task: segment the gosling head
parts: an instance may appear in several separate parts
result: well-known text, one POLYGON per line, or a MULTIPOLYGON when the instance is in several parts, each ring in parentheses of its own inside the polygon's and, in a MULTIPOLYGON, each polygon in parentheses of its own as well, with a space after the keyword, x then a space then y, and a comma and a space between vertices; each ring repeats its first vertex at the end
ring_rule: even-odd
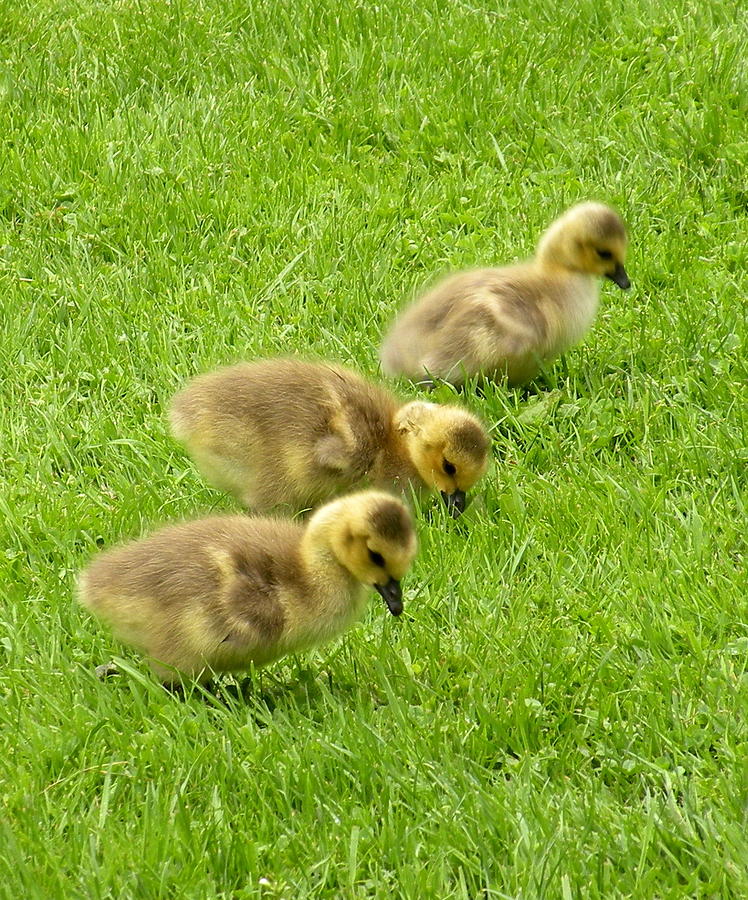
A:
POLYGON ((372 586, 382 597, 392 615, 399 616, 403 609, 401 580, 410 568, 417 551, 417 539, 411 515, 402 501, 387 493, 376 491, 365 491, 344 497, 327 507, 332 511, 330 540, 335 557, 359 582, 372 586))
POLYGON ((465 510, 466 494, 486 471, 489 462, 490 438, 478 419, 462 408, 415 401, 404 406, 400 411, 398 426, 406 441, 410 457, 424 483, 440 492, 451 515, 456 518, 465 510))
POLYGON ((537 257, 539 261, 563 266, 573 271, 609 279, 616 283, 623 290, 629 289, 630 282, 624 266, 627 247, 627 233, 622 220, 613 209, 603 204, 588 202, 575 205, 554 222, 541 238, 538 246, 537 257))

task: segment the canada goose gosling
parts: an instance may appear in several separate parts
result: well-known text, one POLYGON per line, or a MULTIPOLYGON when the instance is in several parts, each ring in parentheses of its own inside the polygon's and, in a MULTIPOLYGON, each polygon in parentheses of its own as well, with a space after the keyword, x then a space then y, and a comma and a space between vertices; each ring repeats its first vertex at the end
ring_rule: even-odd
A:
POLYGON ((366 491, 343 497, 318 509, 305 526, 286 520, 230 516, 205 518, 164 528, 144 538, 102 553, 81 573, 78 583, 78 601, 113 630, 116 637, 143 653, 157 676, 169 685, 183 677, 206 680, 210 673, 245 669, 323 643, 342 633, 362 616, 365 606, 364 585, 378 590, 392 615, 399 616, 403 610, 401 582, 416 554, 417 542, 411 515, 401 501, 386 493, 366 491))
POLYGON ((459 386, 468 376, 506 377, 511 385, 526 382, 537 374, 542 366, 582 339, 592 325, 598 308, 598 277, 608 278, 625 290, 631 286, 624 266, 628 235, 616 211, 600 203, 584 203, 574 206, 552 224, 540 238, 535 258, 522 264, 461 272, 447 277, 401 313, 382 342, 381 352, 382 370, 389 375, 404 375, 414 379, 435 376, 459 386))
POLYGON ((416 402, 401 405, 392 393, 341 366, 290 359, 272 359, 234 365, 196 378, 174 397, 170 410, 171 432, 183 444, 204 476, 215 486, 231 492, 248 508, 262 512, 284 503, 295 511, 314 506, 342 492, 368 484, 381 489, 424 489, 441 491, 453 516, 464 511, 466 494, 487 470, 491 441, 479 419, 458 406, 416 402))

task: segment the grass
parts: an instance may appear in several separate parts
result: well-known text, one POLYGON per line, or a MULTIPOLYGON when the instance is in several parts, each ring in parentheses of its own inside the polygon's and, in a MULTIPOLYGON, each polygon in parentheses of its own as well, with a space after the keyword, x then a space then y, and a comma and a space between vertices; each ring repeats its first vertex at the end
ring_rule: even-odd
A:
POLYGON ((748 445, 746 410, 748 20, 739 2, 581 1, 567 7, 540 2, 380 4, 123 0, 0 0, 0 233, 2 606, 0 618, 2 756, 0 896, 11 898, 403 898, 748 897, 748 599, 744 566, 748 445), (568 204, 590 197, 618 206, 631 228, 631 294, 606 285, 596 329, 529 393, 496 388, 463 397, 495 433, 496 466, 461 524, 436 507, 418 513, 422 551, 407 585, 404 621, 394 622, 374 600, 364 623, 336 644, 258 673, 216 702, 197 693, 177 702, 71 602, 72 576, 95 550, 169 520, 233 505, 204 485, 166 432, 164 404, 186 377, 222 362, 281 352, 325 355, 375 375, 378 338, 396 307, 438 271, 529 255, 540 230, 568 204), (119 653, 128 673, 115 683, 98 683, 91 668, 119 653))

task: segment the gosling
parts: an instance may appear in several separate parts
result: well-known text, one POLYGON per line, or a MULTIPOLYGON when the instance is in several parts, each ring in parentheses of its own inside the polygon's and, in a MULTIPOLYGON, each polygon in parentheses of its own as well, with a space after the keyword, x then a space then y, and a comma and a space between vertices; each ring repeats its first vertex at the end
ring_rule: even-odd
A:
POLYGON ((465 510, 466 494, 487 469, 491 441, 478 419, 460 407, 416 401, 402 405, 389 391, 340 366, 289 359, 273 359, 239 364, 195 378, 171 401, 170 418, 172 433, 184 445, 205 478, 216 487, 232 494, 245 506, 261 513, 284 503, 294 511, 311 508, 338 494, 366 485, 406 493, 410 489, 440 491, 452 516, 457 517, 465 510))
POLYGON ((535 377, 542 367, 583 338, 594 321, 598 306, 598 277, 609 278, 625 291, 631 286, 624 266, 628 234, 618 214, 608 206, 589 202, 574 206, 554 222, 541 237, 534 259, 517 265, 460 272, 439 283, 400 315, 383 341, 380 355, 384 374, 406 376, 428 382, 430 375, 461 387, 467 377, 481 374, 492 379, 507 378, 509 385, 522 384, 535 377))
POLYGON ((143 539, 103 553, 82 572, 78 584, 78 601, 111 628, 118 639, 144 653, 156 675, 166 684, 175 684, 184 678, 206 681, 212 674, 261 666, 286 655, 327 642, 345 631, 362 616, 365 606, 364 584, 376 588, 395 617, 403 610, 401 581, 416 555, 417 541, 411 516, 402 502, 387 493, 368 491, 345 496, 317 510, 305 527, 287 520, 252 518, 240 515, 206 518, 164 528, 143 539))

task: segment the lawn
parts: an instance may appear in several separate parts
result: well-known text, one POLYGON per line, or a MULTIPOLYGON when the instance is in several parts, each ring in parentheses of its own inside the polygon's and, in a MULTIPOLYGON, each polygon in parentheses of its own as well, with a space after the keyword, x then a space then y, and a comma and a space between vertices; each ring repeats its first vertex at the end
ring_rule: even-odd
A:
POLYGON ((329 898, 745 898, 748 888, 748 601, 745 567, 747 483, 748 15, 744 4, 727 0, 580 0, 575 4, 425 0, 418 4, 282 0, 43 0, 0 0, 0 511, 2 518, 0 637, 0 896, 10 898, 219 898, 223 900, 329 898), (590 197, 613 204, 629 223, 631 292, 605 284, 596 328, 528 391, 492 387, 459 398, 492 428, 495 462, 464 518, 454 523, 435 502, 416 513, 422 550, 405 585, 406 615, 395 621, 374 594, 364 622, 335 644, 226 683, 220 697, 167 695, 142 663, 74 605, 75 572, 98 550, 172 520, 237 506, 204 484, 165 428, 165 404, 187 377, 221 363, 281 353, 331 357, 377 378, 378 339, 397 308, 439 272, 528 256, 541 230, 568 205, 590 197), (124 662, 120 679, 99 683, 92 668, 116 655, 124 662))

